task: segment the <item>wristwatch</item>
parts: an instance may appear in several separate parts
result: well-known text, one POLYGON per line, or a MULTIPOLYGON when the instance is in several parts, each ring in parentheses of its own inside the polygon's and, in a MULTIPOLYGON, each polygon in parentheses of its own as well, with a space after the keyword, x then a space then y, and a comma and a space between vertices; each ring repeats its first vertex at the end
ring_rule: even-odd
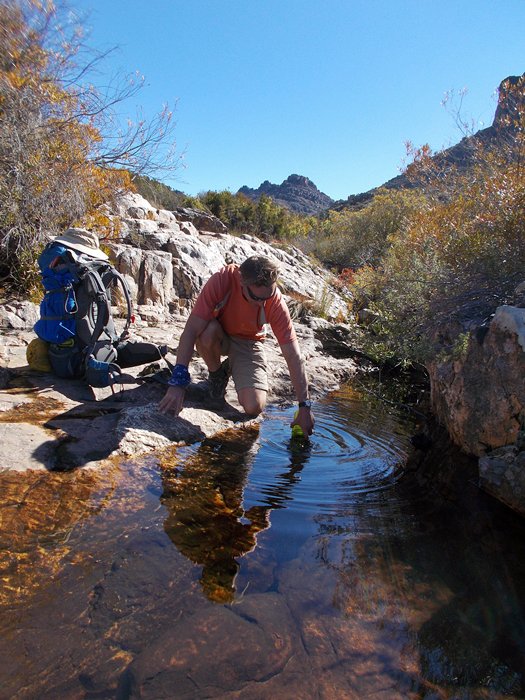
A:
POLYGON ((311 408, 312 404, 312 401, 310 400, 304 400, 306 401, 301 401, 298 403, 298 407, 300 408, 305 407, 311 408))

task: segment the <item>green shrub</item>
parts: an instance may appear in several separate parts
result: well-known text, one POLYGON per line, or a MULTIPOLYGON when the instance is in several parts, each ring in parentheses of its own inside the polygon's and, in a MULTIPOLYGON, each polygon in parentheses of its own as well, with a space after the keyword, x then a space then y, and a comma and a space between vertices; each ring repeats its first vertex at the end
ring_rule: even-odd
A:
POLYGON ((426 206, 426 200, 419 191, 380 189, 369 204, 358 210, 329 211, 327 218, 321 223, 320 234, 312 250, 318 258, 330 267, 356 269, 364 265, 378 265, 391 239, 404 226, 414 212, 426 206))

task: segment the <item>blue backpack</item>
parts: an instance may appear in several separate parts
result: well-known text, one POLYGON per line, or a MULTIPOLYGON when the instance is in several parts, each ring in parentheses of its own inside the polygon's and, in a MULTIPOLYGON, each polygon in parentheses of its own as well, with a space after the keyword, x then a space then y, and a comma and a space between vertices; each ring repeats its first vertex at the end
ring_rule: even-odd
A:
POLYGON ((68 248, 60 243, 51 242, 38 258, 45 293, 40 306, 40 318, 34 326, 35 334, 49 344, 49 357, 54 373, 61 377, 85 377, 91 386, 107 386, 113 383, 121 369, 116 363, 119 345, 124 341, 133 318, 130 291, 122 275, 107 261, 96 259, 68 248), (123 332, 118 335, 111 314, 111 291, 118 283, 122 288, 127 307, 127 317, 123 332))

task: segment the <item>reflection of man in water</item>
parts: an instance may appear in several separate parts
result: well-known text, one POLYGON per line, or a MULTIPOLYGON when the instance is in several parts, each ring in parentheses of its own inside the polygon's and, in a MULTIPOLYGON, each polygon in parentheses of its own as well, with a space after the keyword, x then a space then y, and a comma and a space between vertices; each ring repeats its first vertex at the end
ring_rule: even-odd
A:
POLYGON ((181 473, 165 471, 163 478, 162 502, 169 512, 163 528, 181 553, 194 563, 202 566, 201 584, 206 597, 215 602, 232 602, 235 594, 235 579, 239 569, 237 559, 255 549, 257 533, 269 527, 269 516, 271 509, 283 508, 290 499, 292 489, 309 455, 309 443, 290 443, 290 469, 279 476, 275 483, 265 489, 265 499, 268 505, 253 506, 245 511, 243 507, 243 494, 249 471, 258 448, 258 426, 221 434, 220 439, 209 439, 204 441, 195 455, 186 461, 181 473))
POLYGON ((269 526, 269 506, 254 506, 245 512, 243 508, 243 492, 250 466, 257 449, 258 425, 252 428, 221 434, 221 439, 209 439, 204 441, 196 454, 187 461, 181 474, 163 476, 164 490, 162 500, 169 513, 163 528, 182 554, 195 563, 203 566, 201 582, 204 592, 209 599, 218 602, 232 602, 235 593, 234 582, 239 566, 236 559, 253 550, 256 544, 256 534, 269 526))

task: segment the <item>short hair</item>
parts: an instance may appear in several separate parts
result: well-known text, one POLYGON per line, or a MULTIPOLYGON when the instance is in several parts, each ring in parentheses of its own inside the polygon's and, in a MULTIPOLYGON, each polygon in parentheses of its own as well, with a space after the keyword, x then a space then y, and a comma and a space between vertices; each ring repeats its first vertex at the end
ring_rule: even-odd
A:
POLYGON ((248 285, 263 286, 269 287, 276 283, 279 275, 279 267, 277 263, 263 256, 251 256, 242 263, 239 268, 243 282, 248 285))

